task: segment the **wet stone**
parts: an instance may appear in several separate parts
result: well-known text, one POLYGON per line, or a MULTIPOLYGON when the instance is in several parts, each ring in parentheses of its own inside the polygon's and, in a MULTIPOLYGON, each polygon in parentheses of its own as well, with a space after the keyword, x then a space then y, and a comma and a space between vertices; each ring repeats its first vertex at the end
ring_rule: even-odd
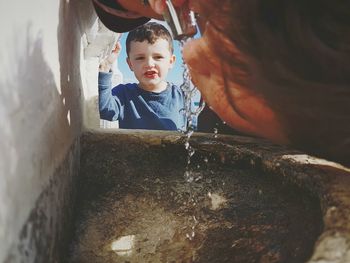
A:
POLYGON ((106 158, 96 159, 94 164, 101 167, 93 169, 89 153, 83 154, 82 161, 82 175, 78 205, 76 209, 75 235, 72 242, 68 262, 104 263, 113 262, 129 262, 133 263, 146 262, 208 262, 213 263, 238 262, 305 262, 310 258, 316 240, 322 229, 322 217, 318 201, 312 196, 295 187, 284 183, 273 177, 248 169, 234 169, 211 162, 206 156, 198 156, 191 163, 191 172, 201 176, 199 180, 187 183, 184 176, 186 164, 184 159, 179 159, 180 154, 175 151, 165 159, 162 149, 153 149, 144 156, 139 156, 143 161, 135 162, 136 156, 119 154, 106 158))

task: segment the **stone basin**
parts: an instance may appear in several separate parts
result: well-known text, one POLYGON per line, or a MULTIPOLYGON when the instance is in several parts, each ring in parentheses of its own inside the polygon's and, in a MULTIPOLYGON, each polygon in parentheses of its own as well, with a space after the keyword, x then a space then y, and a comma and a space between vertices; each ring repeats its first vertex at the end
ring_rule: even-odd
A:
POLYGON ((205 134, 194 134, 189 141, 195 152, 188 165, 187 151, 184 146, 185 138, 181 133, 145 131, 107 131, 98 130, 85 132, 81 138, 81 165, 78 186, 78 198, 75 210, 75 230, 67 260, 69 262, 211 262, 350 262, 350 173, 348 169, 337 164, 303 154, 297 151, 272 144, 264 140, 248 137, 205 134))

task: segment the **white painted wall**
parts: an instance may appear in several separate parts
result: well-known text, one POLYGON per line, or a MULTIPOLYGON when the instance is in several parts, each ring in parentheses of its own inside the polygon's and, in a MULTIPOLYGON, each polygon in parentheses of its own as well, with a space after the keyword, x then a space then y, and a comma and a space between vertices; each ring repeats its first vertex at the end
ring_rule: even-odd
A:
MULTIPOLYGON (((108 56, 114 48, 119 35, 109 30, 97 19, 93 25, 86 32, 83 38, 84 42, 83 44, 84 50, 82 65, 86 65, 80 71, 85 73, 82 79, 84 79, 83 86, 84 95, 83 118, 84 128, 97 128, 101 127, 108 128, 108 127, 117 128, 118 122, 109 122, 102 120, 100 122, 98 107, 98 68, 101 60, 108 56)), ((113 67, 115 73, 111 83, 115 86, 123 81, 121 71, 119 73, 117 60, 113 67)))
MULTIPOLYGON (((0 261, 19 262, 23 260, 18 248, 24 245, 30 249, 36 247, 32 244, 27 244, 31 237, 24 241, 19 235, 32 224, 29 218, 38 204, 45 204, 44 215, 50 221, 58 218, 47 206, 60 207, 65 194, 67 183, 76 172, 74 163, 79 162, 79 138, 82 127, 100 127, 97 105, 97 71, 100 57, 107 52, 115 42, 117 35, 105 29, 98 22, 90 0, 40 0, 30 1, 14 0, 12 1, 0 1, 0 30, 1 34, 0 49, 0 220, 0 261), (66 182, 57 183, 57 177, 63 170, 66 182), (46 195, 52 195, 46 200, 40 200, 46 195)), ((36 262, 36 251, 30 251, 28 258, 23 262, 36 262)), ((46 226, 47 232, 53 230, 46 226)))
MULTIPOLYGON (((69 151, 79 140, 82 124, 82 87, 86 80, 81 78, 85 73, 81 71, 85 66, 83 52, 86 45, 85 30, 89 31, 96 19, 89 0, 39 0, 31 1, 13 0, 11 1, 0 1, 0 30, 1 34, 0 49, 0 205, 0 262, 4 262, 9 251, 18 245, 20 232, 28 218, 39 197, 48 186, 56 170, 67 156, 69 151)), ((73 156, 72 159, 79 159, 79 156, 73 156)))

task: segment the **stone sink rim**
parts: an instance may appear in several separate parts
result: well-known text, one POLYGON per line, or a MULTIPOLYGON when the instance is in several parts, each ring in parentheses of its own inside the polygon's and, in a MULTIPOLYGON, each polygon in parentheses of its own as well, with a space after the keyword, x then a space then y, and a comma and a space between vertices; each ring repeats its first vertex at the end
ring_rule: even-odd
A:
MULTIPOLYGON (((318 198, 322 212, 324 227, 314 246, 314 251, 308 263, 343 263, 350 262, 350 168, 291 149, 283 146, 277 145, 263 139, 243 136, 229 135, 219 135, 214 137, 214 134, 202 133, 195 132, 191 137, 190 144, 198 150, 210 150, 213 143, 218 147, 225 147, 224 158, 226 164, 243 164, 248 168, 257 169, 279 176, 283 180, 294 184, 314 194, 318 198)), ((84 137, 88 137, 90 141, 98 140, 103 137, 108 137, 116 140, 125 139, 138 141, 150 145, 179 144, 184 143, 186 136, 179 132, 140 130, 106 129, 88 129, 82 133, 80 140, 84 141, 84 137)))

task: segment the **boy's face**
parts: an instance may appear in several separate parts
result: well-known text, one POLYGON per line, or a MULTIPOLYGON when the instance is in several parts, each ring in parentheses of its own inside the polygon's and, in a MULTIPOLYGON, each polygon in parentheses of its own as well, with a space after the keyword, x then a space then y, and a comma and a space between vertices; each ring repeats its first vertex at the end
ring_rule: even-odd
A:
POLYGON ((169 48, 169 44, 167 40, 163 39, 159 39, 153 44, 151 44, 146 40, 142 42, 132 41, 130 44, 130 50, 127 62, 131 70, 134 72, 135 76, 140 83, 141 88, 149 91, 158 92, 163 91, 166 87, 166 77, 169 71, 172 67, 175 61, 175 56, 170 52, 169 48))

